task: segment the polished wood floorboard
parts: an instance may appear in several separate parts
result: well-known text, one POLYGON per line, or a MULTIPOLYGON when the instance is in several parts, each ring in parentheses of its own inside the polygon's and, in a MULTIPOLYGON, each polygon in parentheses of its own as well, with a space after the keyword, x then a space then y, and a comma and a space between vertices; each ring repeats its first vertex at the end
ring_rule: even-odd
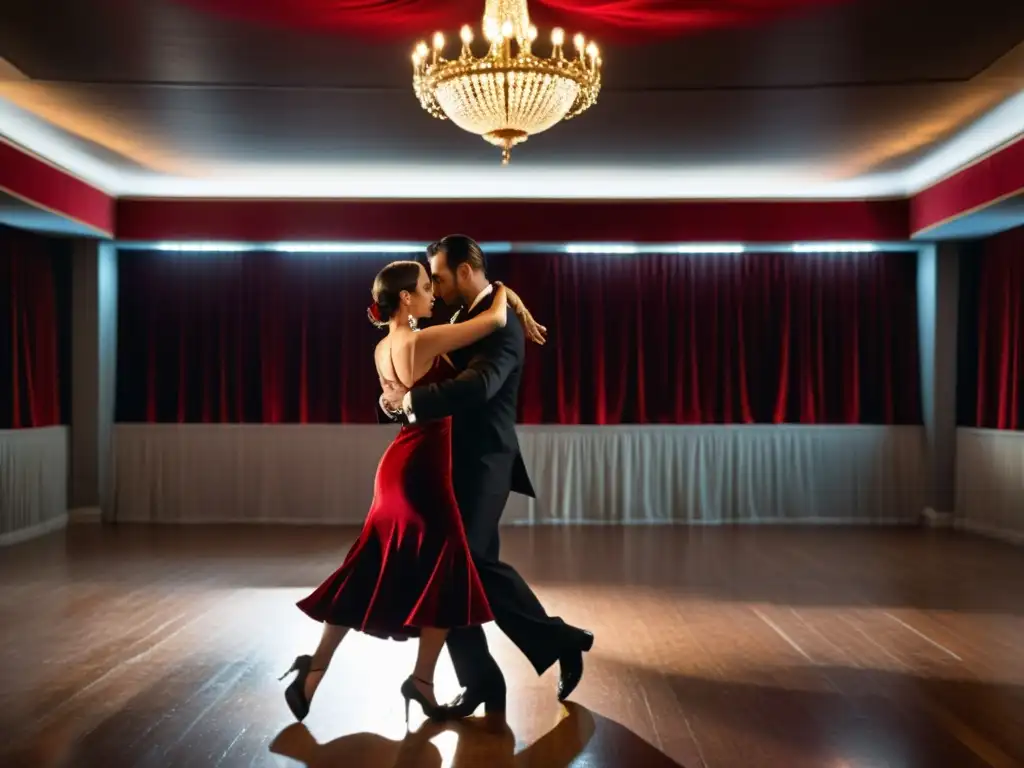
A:
MULTIPOLYGON (((416 646, 352 635, 344 642, 303 726, 292 722, 277 678, 298 652, 311 652, 319 631, 293 604, 337 566, 356 531, 348 529, 209 527, 79 526, 0 552, 0 766, 301 766, 547 768, 757 768, 923 768, 1024 766, 1024 549, 963 535, 919 530, 807 529, 567 528, 507 529, 503 544, 506 558, 520 567, 550 611, 594 630, 597 638, 573 704, 563 708, 554 698, 555 671, 539 678, 493 625, 487 633, 511 684, 507 722, 478 718, 446 729, 425 724, 417 709, 408 737, 398 687, 410 670, 416 646)), ((442 697, 457 690, 445 655, 437 679, 442 697)))

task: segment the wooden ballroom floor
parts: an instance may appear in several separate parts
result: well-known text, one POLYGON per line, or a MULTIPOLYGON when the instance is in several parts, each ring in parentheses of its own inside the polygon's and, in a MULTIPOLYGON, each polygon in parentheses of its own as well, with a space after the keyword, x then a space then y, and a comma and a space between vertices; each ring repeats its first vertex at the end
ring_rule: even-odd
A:
MULTIPOLYGON (((0 552, 0 762, 4 766, 300 766, 548 768, 729 768, 996 767, 1024 765, 1024 550, 968 536, 915 530, 861 529, 513 528, 504 533, 504 554, 531 581, 548 610, 595 630, 596 643, 574 703, 565 709, 554 699, 555 671, 539 679, 495 627, 487 631, 511 687, 507 723, 478 718, 450 728, 431 728, 414 708, 413 733, 406 738, 399 684, 410 669, 416 646, 351 635, 342 646, 303 726, 292 722, 277 678, 297 653, 311 651, 319 630, 293 603, 336 566, 355 533, 354 529, 77 526, 0 552)), ((442 697, 457 690, 446 655, 437 678, 442 697)))

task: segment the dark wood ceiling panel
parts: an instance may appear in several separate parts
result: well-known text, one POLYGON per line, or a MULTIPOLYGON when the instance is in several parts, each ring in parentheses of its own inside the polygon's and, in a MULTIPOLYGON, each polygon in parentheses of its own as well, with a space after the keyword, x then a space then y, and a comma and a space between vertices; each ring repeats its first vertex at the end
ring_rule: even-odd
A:
MULTIPOLYGON (((1024 39, 1024 0, 854 0, 798 14, 757 27, 710 31, 654 45, 615 46, 605 51, 606 87, 596 107, 582 117, 532 139, 514 154, 516 165, 651 167, 786 167, 836 180, 903 168, 1024 85, 1024 78, 977 75, 1024 39)), ((130 171, 142 169, 171 174, 205 173, 212 165, 495 165, 498 153, 478 138, 426 116, 413 97, 407 44, 366 42, 223 19, 168 0, 4 0, 0 5, 0 55, 33 79, 26 83, 0 82, 0 95, 54 124, 87 154, 130 171)), ((1009 71, 1024 74, 1024 54, 1009 71)))

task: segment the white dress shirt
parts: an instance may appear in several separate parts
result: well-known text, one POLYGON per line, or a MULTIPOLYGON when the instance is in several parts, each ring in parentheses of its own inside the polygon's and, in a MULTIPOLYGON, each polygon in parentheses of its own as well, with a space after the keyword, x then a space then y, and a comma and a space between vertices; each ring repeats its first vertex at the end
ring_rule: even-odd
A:
MULTIPOLYGON (((410 424, 415 423, 416 418, 412 408, 411 390, 404 397, 402 403, 403 410, 410 424)), ((489 284, 479 292, 474 300, 470 305, 467 312, 471 312, 482 300, 493 292, 493 284, 489 284)), ((461 309, 453 315, 451 322, 456 322, 461 309)))

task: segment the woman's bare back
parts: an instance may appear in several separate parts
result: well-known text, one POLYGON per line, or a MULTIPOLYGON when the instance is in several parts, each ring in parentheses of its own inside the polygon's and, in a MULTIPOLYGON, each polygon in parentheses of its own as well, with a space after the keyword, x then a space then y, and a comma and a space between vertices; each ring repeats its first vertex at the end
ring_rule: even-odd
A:
POLYGON ((375 350, 375 363, 382 388, 385 393, 396 388, 409 389, 433 367, 435 361, 433 357, 421 357, 416 354, 416 340, 414 331, 399 330, 391 333, 379 342, 375 350))

